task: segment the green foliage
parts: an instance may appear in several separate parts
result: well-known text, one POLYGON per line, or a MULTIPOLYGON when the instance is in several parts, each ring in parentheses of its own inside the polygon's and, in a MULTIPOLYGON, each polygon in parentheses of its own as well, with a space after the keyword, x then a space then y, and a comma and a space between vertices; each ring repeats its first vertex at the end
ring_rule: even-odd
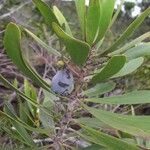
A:
POLYGON ((107 83, 103 83, 95 84, 97 85, 85 91, 83 91, 83 95, 85 95, 89 97, 97 97, 103 94, 111 91, 115 88, 116 84, 113 82, 105 82, 107 83))
POLYGON ((86 21, 86 11, 85 0, 76 0, 75 2, 77 13, 79 18, 80 24, 83 34, 83 35, 85 39, 86 27, 85 29, 86 21))
POLYGON ((53 23, 53 29, 58 37, 59 37, 62 42, 63 40, 63 42, 66 47, 67 52, 69 53, 71 57, 73 62, 78 65, 80 66, 84 64, 88 56, 89 50, 90 50, 90 46, 86 43, 76 39, 72 37, 67 34, 55 23, 53 23))
POLYGON ((52 29, 52 22, 54 22, 58 23, 57 19, 52 9, 45 3, 41 0, 33 0, 34 3, 41 13, 45 20, 45 21, 50 28, 52 29))
POLYGON ((83 137, 88 140, 96 144, 103 146, 108 149, 114 150, 118 149, 127 150, 131 149, 129 150, 140 150, 139 148, 132 144, 127 143, 114 137, 107 135, 102 132, 98 132, 97 130, 90 128, 86 126, 82 126, 83 128, 83 133, 84 133, 83 137))
POLYGON ((141 15, 134 20, 122 34, 114 43, 113 45, 112 43, 112 46, 106 50, 106 53, 110 52, 115 51, 118 46, 122 43, 134 33, 134 32, 141 24, 146 17, 149 16, 150 12, 150 7, 148 7, 141 15))
POLYGON ((115 78, 124 76, 130 74, 136 70, 141 66, 144 61, 144 58, 142 57, 141 57, 131 60, 124 65, 122 69, 113 76, 110 78, 115 78))
POLYGON ((37 84, 45 89, 50 90, 50 86, 39 76, 36 72, 27 62, 23 56, 21 50, 20 39, 21 41, 21 33, 19 27, 13 23, 11 23, 7 26, 4 39, 4 45, 6 49, 7 55, 11 58, 14 63, 25 75, 29 77, 37 84))
POLYGON ((119 71, 120 71, 120 70, 124 65, 126 61, 126 60, 125 56, 115 56, 111 58, 104 68, 102 68, 102 70, 93 77, 91 82, 94 84, 104 81, 109 78, 115 74, 119 71))
POLYGON ((68 35, 72 36, 72 33, 68 23, 63 15, 59 9, 55 6, 53 8, 54 13, 56 17, 59 22, 60 26, 64 28, 67 34, 70 34, 68 35))
POLYGON ((146 32, 146 33, 137 38, 126 44, 124 46, 117 50, 113 52, 108 54, 110 56, 115 55, 121 53, 122 53, 127 50, 139 44, 139 43, 143 44, 141 42, 150 37, 150 32, 146 32))
POLYGON ((107 30, 111 21, 112 16, 114 9, 115 0, 110 0, 112 1, 106 0, 100 0, 100 15, 99 30, 97 40, 98 41, 102 39, 104 38, 102 37, 104 37, 107 30))
POLYGON ((99 104, 120 105, 129 105, 150 103, 150 92, 142 90, 128 93, 118 96, 105 97, 105 94, 111 91, 116 87, 116 83, 109 80, 130 74, 139 68, 144 61, 144 56, 150 55, 149 54, 150 43, 139 43, 149 37, 149 33, 147 33, 125 45, 117 49, 120 45, 124 43, 139 26, 150 13, 150 8, 148 8, 138 17, 131 23, 123 33, 111 46, 106 48, 104 52, 95 50, 99 47, 100 49, 108 29, 112 26, 119 12, 117 12, 112 20, 115 0, 91 0, 88 7, 85 4, 85 0, 76 0, 75 3, 83 35, 82 40, 79 40, 74 37, 67 21, 61 12, 56 6, 50 7, 41 0, 33 0, 33 2, 39 10, 50 28, 60 41, 60 50, 58 51, 45 43, 37 36, 27 29, 14 23, 9 23, 5 31, 4 44, 7 54, 13 62, 18 68, 20 70, 36 84, 41 87, 44 95, 44 103, 39 103, 35 88, 26 80, 24 80, 24 87, 22 92, 18 87, 18 82, 16 81, 12 84, 0 74, 0 81, 4 83, 5 86, 9 87, 16 92, 19 103, 19 110, 18 115, 10 102, 5 103, 4 111, 1 111, 1 115, 7 118, 15 129, 13 132, 11 128, 6 131, 10 130, 14 133, 14 137, 30 147, 36 147, 32 135, 33 132, 44 137, 51 137, 54 143, 53 146, 57 146, 57 149, 63 149, 64 148, 68 140, 72 138, 70 132, 78 135, 85 140, 90 142, 91 145, 85 149, 111 149, 115 150, 119 149, 126 150, 136 150, 140 149, 134 139, 138 137, 145 138, 149 138, 150 132, 150 120, 149 116, 138 116, 118 114, 100 109, 101 108, 99 104), (21 29, 28 34, 38 43, 58 59, 62 58, 69 67, 69 63, 73 64, 69 69, 73 70, 80 78, 75 80, 80 84, 76 86, 75 94, 68 96, 57 95, 52 92, 48 83, 32 68, 24 57, 21 50, 21 29), (87 70, 88 66, 88 61, 94 59, 98 60, 100 55, 103 58, 104 54, 107 61, 94 67, 95 71, 91 72, 87 70), (87 117, 79 116, 78 112, 82 109, 92 115, 92 117, 86 116, 87 117), (69 126, 72 122, 81 126, 81 130, 75 131, 69 126), (105 130, 108 129, 115 130, 117 137, 110 135, 105 130), (128 134, 128 139, 131 143, 124 139, 124 134, 128 134), (88 76, 92 77, 86 82, 83 80, 88 76), (93 105, 94 103, 95 108, 90 107, 89 102, 93 105), (73 119, 71 118, 78 115, 78 119, 73 119), (67 49, 65 54, 62 49, 67 49), (87 104, 82 104, 81 102, 85 102, 87 104), (79 99, 81 95, 83 99, 79 99), (59 105, 60 101, 62 106, 59 105), (104 95, 104 97, 99 97, 104 95), (58 106, 56 110, 56 105, 58 106))
POLYGON ((86 38, 87 42, 91 45, 93 44, 97 36, 98 30, 99 30, 100 14, 100 1, 98 0, 91 0, 89 6, 87 13, 86 29, 86 38))
POLYGON ((100 128, 101 129, 109 129, 107 128, 111 129, 111 127, 106 124, 105 123, 101 121, 96 118, 84 117, 76 119, 75 120, 75 121, 83 125, 88 125, 90 127, 98 129, 100 128))
POLYGON ((56 50, 45 43, 34 34, 27 29, 25 28, 22 29, 25 30, 32 38, 44 48, 48 51, 48 53, 58 56, 61 56, 61 54, 56 50))
POLYGON ((49 135, 53 134, 51 133, 55 134, 56 130, 55 132, 55 124, 54 120, 53 111, 52 112, 53 108, 54 104, 55 104, 55 100, 57 100, 57 97, 54 95, 46 91, 44 91, 44 96, 45 96, 44 100, 43 105, 42 105, 44 109, 40 109, 39 112, 39 118, 42 124, 42 126, 46 129, 47 129, 49 135), (47 113, 44 112, 46 111, 47 113))
POLYGON ((143 104, 150 103, 150 91, 144 90, 146 91, 140 90, 142 91, 133 91, 133 92, 118 96, 107 97, 101 98, 95 98, 85 99, 85 101, 88 101, 96 103, 111 104, 115 105, 120 104, 118 105, 129 104, 143 104))
POLYGON ((112 125, 110 126, 116 129, 133 135, 136 136, 148 138, 150 134, 150 126, 148 125, 150 121, 150 117, 148 116, 138 116, 126 115, 118 114, 102 110, 88 107, 86 106, 84 106, 91 114, 99 120, 103 122, 108 125, 112 125))
POLYGON ((125 52, 125 54, 128 60, 129 58, 129 60, 143 56, 149 56, 150 54, 149 49, 150 51, 150 42, 146 43, 140 45, 137 45, 137 46, 130 49, 125 52))
POLYGON ((21 142, 22 141, 26 142, 24 143, 30 146, 34 146, 34 143, 32 139, 27 132, 25 128, 24 128, 17 123, 15 123, 17 122, 13 120, 14 119, 18 120, 17 119, 17 116, 14 110, 12 105, 8 103, 9 104, 6 103, 4 108, 4 112, 8 115, 12 117, 10 118, 14 118, 12 119, 12 121, 11 122, 14 127, 15 128, 17 133, 18 133, 18 137, 20 137, 17 139, 21 138, 21 142))

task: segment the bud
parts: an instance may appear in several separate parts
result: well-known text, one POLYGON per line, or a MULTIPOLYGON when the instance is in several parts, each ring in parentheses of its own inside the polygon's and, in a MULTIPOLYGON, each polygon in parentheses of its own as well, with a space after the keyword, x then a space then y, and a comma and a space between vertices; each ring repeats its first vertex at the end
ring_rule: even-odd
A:
POLYGON ((61 60, 57 62, 58 69, 59 68, 64 68, 65 66, 65 65, 64 61, 61 60))

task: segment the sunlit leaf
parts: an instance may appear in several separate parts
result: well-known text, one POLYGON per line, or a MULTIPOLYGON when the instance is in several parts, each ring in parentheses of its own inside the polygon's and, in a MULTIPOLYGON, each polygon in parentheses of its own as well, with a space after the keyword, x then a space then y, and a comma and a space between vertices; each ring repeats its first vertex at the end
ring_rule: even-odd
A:
POLYGON ((76 64, 80 66, 84 64, 88 56, 90 48, 90 46, 86 43, 76 39, 70 36, 66 33, 55 23, 53 23, 53 28, 56 34, 60 39, 66 47, 67 52, 68 52, 71 57, 72 61, 76 64))
POLYGON ((102 70, 94 76, 93 77, 91 82, 94 84, 101 82, 109 78, 115 74, 119 71, 120 71, 120 70, 124 65, 126 61, 126 60, 125 56, 121 55, 119 56, 115 56, 111 58, 104 68, 100 69, 102 70))
POLYGON ((150 54, 150 42, 146 43, 144 43, 136 46, 126 51, 124 54, 127 58, 129 60, 144 56, 149 56, 150 54))
POLYGON ((144 58, 142 57, 141 57, 131 60, 124 65, 123 67, 118 73, 111 77, 111 78, 115 78, 124 76, 129 74, 133 72, 139 68, 143 63, 144 62, 144 58))
POLYGON ((72 33, 67 21, 59 9, 55 6, 53 6, 53 11, 61 27, 63 27, 64 25, 65 32, 71 36, 72 36, 72 33))

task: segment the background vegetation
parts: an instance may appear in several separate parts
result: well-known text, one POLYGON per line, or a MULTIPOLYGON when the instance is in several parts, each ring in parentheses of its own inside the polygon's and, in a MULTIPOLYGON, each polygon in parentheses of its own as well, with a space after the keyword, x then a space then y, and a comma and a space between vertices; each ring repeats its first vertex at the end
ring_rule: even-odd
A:
MULTIPOLYGON (((0 73, 10 81, 17 87, 22 91, 29 95, 33 98, 37 98, 41 104, 43 100, 49 99, 50 95, 44 97, 43 95, 45 95, 39 87, 23 79, 25 78, 20 72, 12 63, 5 53, 3 43, 4 32, 7 24, 12 21, 23 26, 23 27, 27 28, 34 33, 41 39, 49 45, 55 47, 53 48, 59 49, 62 47, 55 35, 50 35, 51 30, 44 25, 44 20, 35 6, 31 1, 21 0, 3 0, 0 4, 0 69, 0 73)), ((56 64, 58 60, 56 57, 50 55, 38 44, 34 41, 28 35, 28 38, 23 38, 22 42, 23 54, 36 69, 43 78, 47 78, 52 79, 56 72, 57 68, 56 64)), ((114 90, 104 95, 105 96, 119 95, 128 92, 141 89, 141 90, 150 89, 150 81, 149 77, 150 73, 150 66, 149 57, 147 57, 145 63, 136 71, 130 75, 126 76, 122 78, 116 79, 117 86, 114 90)), ((117 20, 114 24, 111 31, 107 35, 107 41, 103 44, 104 48, 109 45, 111 45, 113 40, 133 21, 132 12, 133 8, 137 5, 141 8, 141 11, 144 11, 150 5, 149 1, 143 0, 142 3, 136 3, 136 4, 129 2, 124 3, 124 11, 120 12, 119 16, 117 20)), ((61 10, 68 21, 70 26, 73 31, 73 35, 81 40, 81 35, 79 23, 74 4, 74 2, 69 2, 53 0, 46 2, 50 5, 55 5, 61 10)), ((19 142, 16 137, 18 136, 13 133, 13 130, 7 130, 12 127, 9 121, 5 117, 1 117, 0 126, 0 143, 3 148, 22 148, 27 147, 21 141, 19 142)), ((132 106, 124 106, 120 105, 113 107, 107 104, 99 106, 106 110, 110 110, 114 112, 125 114, 132 114, 149 115, 150 113, 149 105, 148 104, 132 106)), ((0 107, 2 111, 5 101, 9 101, 14 106, 15 110, 20 111, 18 108, 20 106, 22 111, 23 109, 18 102, 18 98, 21 99, 16 93, 2 83, 0 81, 0 107)), ((32 137, 39 146, 51 145, 51 140, 44 137, 33 132, 32 137)), ((134 35, 133 39, 149 31, 150 27, 150 22, 148 17, 142 25, 134 35)), ((98 58, 93 61, 88 61, 88 70, 93 70, 91 69, 106 60, 103 57, 104 61, 98 58)), ((55 111, 59 114, 55 115, 57 124, 59 119, 63 112, 59 112, 63 111, 65 106, 64 104, 59 103, 55 111), (60 110, 58 108, 62 108, 60 110)), ((82 146, 84 146, 89 143, 86 143, 80 139, 76 141, 70 140, 71 146, 73 142, 82 146)), ((86 111, 81 111, 80 113, 76 112, 76 117, 80 116, 89 116, 86 111)), ((79 125, 72 125, 72 128, 78 132, 79 125)), ((114 130, 110 131, 107 131, 110 135, 117 136, 114 130)), ((30 118, 23 119, 24 121, 32 124, 30 118)), ((138 144, 142 146, 144 145, 142 140, 139 138, 138 144)), ((39 123, 39 119, 35 120, 37 127, 39 123)), ((97 148, 97 145, 94 145, 95 149, 97 148)), ((149 148, 148 142, 146 147, 149 148)), ((126 134, 125 137, 129 137, 126 134)), ((22 118, 25 118, 23 115, 22 118)), ((24 103, 24 99, 22 102, 24 103)), ((27 135, 26 141, 28 137, 27 135)))

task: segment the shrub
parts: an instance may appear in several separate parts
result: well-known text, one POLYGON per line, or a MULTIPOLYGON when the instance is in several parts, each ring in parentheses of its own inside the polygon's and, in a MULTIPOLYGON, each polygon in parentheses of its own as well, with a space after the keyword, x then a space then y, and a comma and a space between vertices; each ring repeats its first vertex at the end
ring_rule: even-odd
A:
MULTIPOLYGON (((26 79, 24 83, 24 91, 20 91, 17 86, 12 84, 1 75, 0 76, 0 80, 7 86, 16 92, 18 96, 18 101, 20 101, 19 116, 15 111, 11 104, 7 102, 5 104, 4 111, 1 111, 1 114, 10 120, 12 126, 16 130, 9 129, 10 134, 15 138, 19 140, 29 147, 36 147, 36 140, 33 140, 32 133, 37 133, 44 138, 50 138, 49 142, 53 143, 48 146, 56 149, 76 149, 85 147, 92 150, 96 149, 131 150, 137 150, 146 145, 141 145, 136 141, 145 139, 145 144, 150 134, 150 120, 149 116, 139 116, 118 114, 113 112, 107 111, 102 109, 99 104, 118 105, 130 105, 150 103, 150 91, 146 90, 141 90, 123 94, 123 95, 107 97, 101 97, 102 95, 111 91, 115 88, 116 84, 114 79, 128 75, 140 67, 144 61, 144 56, 149 55, 150 43, 142 42, 143 41, 150 36, 149 32, 144 34, 128 43, 128 40, 144 20, 150 13, 150 8, 148 8, 130 24, 127 28, 111 45, 105 49, 101 49, 102 46, 105 40, 105 36, 110 29, 116 19, 121 7, 117 11, 113 16, 115 0, 91 0, 88 9, 85 4, 85 0, 76 0, 75 3, 83 36, 82 40, 76 39, 73 35, 68 23, 65 18, 56 6, 50 8, 47 4, 40 0, 33 0, 33 2, 44 18, 47 25, 58 38, 65 47, 65 52, 53 48, 45 43, 29 30, 21 26, 14 23, 9 23, 5 31, 4 44, 7 54, 22 73, 29 78, 36 84, 43 89, 45 98, 42 104, 38 102, 36 93, 34 88, 26 79), (38 43, 59 59, 61 58, 65 63, 65 69, 67 68, 71 72, 77 70, 78 76, 76 79, 75 90, 69 95, 57 94, 51 89, 51 85, 49 84, 32 68, 23 55, 21 49, 21 32, 25 32, 28 34, 38 43), (88 64, 87 62, 97 58, 102 59, 101 58, 105 57, 107 61, 92 70, 84 71, 88 64), (60 101, 63 108, 60 107, 58 112, 55 112, 55 105, 60 101), (81 143, 83 139, 88 142, 86 146, 81 143), (112 135, 105 131, 113 131, 115 136, 112 135), (81 115, 82 111, 87 112, 88 115, 81 115), (73 126, 79 127, 79 130, 74 129, 73 126), (72 70, 67 66, 71 63, 72 70)), ((72 82, 68 84, 74 84, 72 82)))

